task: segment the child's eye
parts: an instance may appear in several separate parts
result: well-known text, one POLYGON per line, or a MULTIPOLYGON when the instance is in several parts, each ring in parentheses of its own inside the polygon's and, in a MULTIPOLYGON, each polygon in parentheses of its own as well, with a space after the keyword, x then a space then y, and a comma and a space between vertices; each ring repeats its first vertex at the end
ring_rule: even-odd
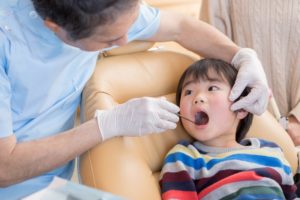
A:
POLYGON ((219 87, 215 86, 210 86, 208 90, 210 91, 214 91, 219 90, 219 87))
POLYGON ((190 90, 185 90, 184 95, 186 96, 191 94, 193 92, 190 90))

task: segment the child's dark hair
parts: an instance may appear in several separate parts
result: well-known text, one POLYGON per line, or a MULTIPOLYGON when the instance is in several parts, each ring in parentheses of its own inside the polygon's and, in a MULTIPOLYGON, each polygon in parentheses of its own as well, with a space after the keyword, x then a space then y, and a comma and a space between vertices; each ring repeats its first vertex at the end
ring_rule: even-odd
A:
POLYGON ((110 23, 114 22, 115 19, 121 14, 127 11, 138 3, 138 0, 74 0, 32 0, 35 9, 40 16, 44 19, 48 19, 54 22, 65 29, 69 35, 70 39, 76 40, 88 37, 92 35, 96 27, 110 23))
MULTIPOLYGON (((176 94, 176 103, 179 107, 182 89, 184 82, 187 78, 191 78, 196 81, 197 80, 210 80, 209 71, 212 70, 223 78, 229 83, 231 87, 233 87, 237 74, 237 70, 231 65, 221 60, 214 59, 210 59, 206 58, 208 59, 203 59, 196 62, 189 66, 182 75, 179 81, 176 94)), ((252 123, 253 117, 253 113, 249 113, 245 118, 241 119, 238 125, 236 132, 236 141, 239 142, 245 137, 252 123)), ((246 96, 250 92, 250 88, 247 87, 243 92, 240 97, 246 96)))

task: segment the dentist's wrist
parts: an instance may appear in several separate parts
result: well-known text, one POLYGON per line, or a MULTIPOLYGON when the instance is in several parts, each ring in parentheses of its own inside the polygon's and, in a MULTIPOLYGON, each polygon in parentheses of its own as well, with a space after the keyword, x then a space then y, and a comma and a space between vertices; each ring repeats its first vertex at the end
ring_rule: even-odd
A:
POLYGON ((285 116, 282 116, 279 120, 280 125, 287 131, 288 130, 289 118, 285 116))

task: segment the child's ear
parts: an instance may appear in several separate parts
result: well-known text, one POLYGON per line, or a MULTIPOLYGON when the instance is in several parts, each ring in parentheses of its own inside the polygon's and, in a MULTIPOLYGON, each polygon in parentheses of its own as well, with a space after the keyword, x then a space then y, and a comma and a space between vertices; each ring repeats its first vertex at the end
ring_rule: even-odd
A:
POLYGON ((243 109, 241 109, 235 112, 237 112, 237 118, 240 119, 244 119, 248 114, 248 112, 243 109))

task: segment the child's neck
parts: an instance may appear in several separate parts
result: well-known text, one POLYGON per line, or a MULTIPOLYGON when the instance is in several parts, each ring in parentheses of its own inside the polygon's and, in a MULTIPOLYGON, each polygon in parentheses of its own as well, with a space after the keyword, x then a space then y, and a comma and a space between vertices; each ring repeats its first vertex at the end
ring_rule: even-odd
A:
POLYGON ((231 141, 213 141, 205 142, 207 141, 203 142, 199 141, 200 143, 204 144, 204 145, 209 147, 224 148, 239 148, 244 146, 238 143, 238 142, 234 140, 229 140, 231 141))
POLYGON ((217 154, 230 152, 235 151, 237 151, 245 148, 247 146, 244 146, 236 142, 235 144, 230 144, 219 146, 214 145, 212 146, 206 144, 199 141, 198 141, 193 144, 197 147, 196 148, 204 152, 207 152, 208 155, 213 155, 217 154))

